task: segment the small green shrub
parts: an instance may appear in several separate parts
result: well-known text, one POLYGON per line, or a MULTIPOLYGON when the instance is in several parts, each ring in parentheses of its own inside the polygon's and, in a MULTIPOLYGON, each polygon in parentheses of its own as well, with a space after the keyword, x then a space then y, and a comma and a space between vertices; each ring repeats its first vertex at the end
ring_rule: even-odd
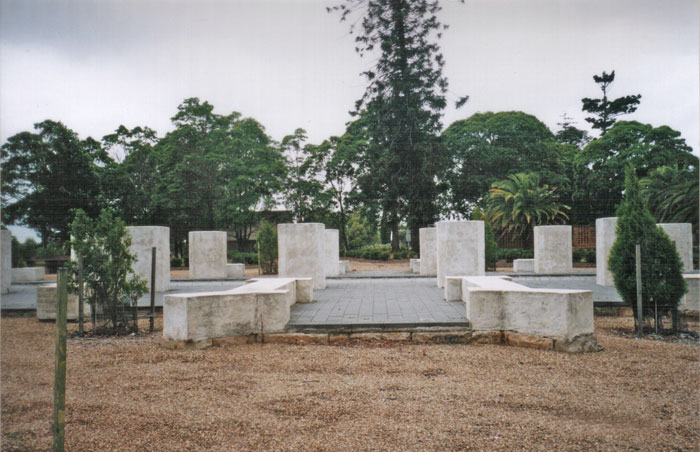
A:
POLYGON ((532 259, 534 256, 534 251, 530 249, 510 248, 499 249, 496 254, 498 259, 502 259, 511 264, 514 259, 532 259))
POLYGON ((485 262, 487 270, 495 270, 498 257, 499 248, 497 244, 491 223, 485 220, 483 211, 477 207, 472 211, 471 218, 473 220, 477 220, 484 221, 485 225, 485 262))
POLYGON ((265 220, 262 224, 257 236, 256 245, 259 268, 260 268, 263 274, 273 274, 277 273, 277 260, 278 248, 277 235, 275 226, 265 220))
POLYGON ((233 263, 256 264, 258 263, 258 257, 256 252, 247 252, 233 251, 233 250, 228 252, 228 256, 229 260, 233 263))
POLYGON ((573 249, 572 253, 574 262, 583 263, 596 263, 596 252, 595 248, 576 248, 578 249, 573 249))
POLYGON ((170 260, 170 266, 174 268, 179 268, 184 266, 184 262, 183 258, 177 257, 172 257, 170 260))

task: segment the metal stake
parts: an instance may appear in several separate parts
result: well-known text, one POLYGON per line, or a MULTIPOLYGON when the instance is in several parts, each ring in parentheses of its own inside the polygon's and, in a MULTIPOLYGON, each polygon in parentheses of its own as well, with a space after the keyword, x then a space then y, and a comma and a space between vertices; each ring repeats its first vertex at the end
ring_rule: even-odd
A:
POLYGON ((154 331, 155 305, 156 281, 156 247, 152 247, 152 257, 151 280, 150 303, 150 313, 149 324, 150 332, 154 331))
POLYGON ((635 248, 636 254, 636 275, 637 297, 637 323, 638 325, 637 334, 640 338, 643 334, 643 323, 642 300, 642 289, 641 254, 641 248, 640 244, 636 244, 635 248))

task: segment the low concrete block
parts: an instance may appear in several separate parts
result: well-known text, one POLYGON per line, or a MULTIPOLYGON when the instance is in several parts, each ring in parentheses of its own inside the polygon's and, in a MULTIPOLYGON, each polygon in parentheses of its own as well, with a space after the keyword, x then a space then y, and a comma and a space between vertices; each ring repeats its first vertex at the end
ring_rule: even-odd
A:
POLYGON ((10 291, 12 279, 12 235, 10 231, 2 229, 4 230, 0 230, 0 293, 6 293, 10 291))
POLYGON ((338 261, 338 276, 342 276, 346 274, 346 267, 345 262, 347 261, 338 261))
POLYGON ((222 231, 190 231, 188 235, 189 263, 189 279, 221 279, 228 277, 227 258, 227 233, 222 231))
MULTIPOLYGON (((279 255, 278 264, 280 277, 312 277, 314 282, 314 289, 324 289, 326 285, 325 246, 325 226, 321 223, 299 223, 295 224, 278 224, 278 249, 279 255)), ((339 260, 337 255, 335 261, 339 260)))
POLYGON ((608 261, 611 249, 616 239, 616 233, 617 217, 608 217, 596 219, 595 227, 596 233, 596 284, 603 286, 614 286, 614 278, 608 267, 608 261))
POLYGON ((45 267, 25 267, 23 268, 12 268, 12 282, 30 282, 43 281, 45 273, 45 267))
POLYGON ((245 272, 245 264, 239 263, 234 263, 232 264, 226 264, 226 277, 234 279, 240 279, 244 278, 245 272))
POLYGON ((165 297, 163 312, 164 319, 163 336, 166 341, 193 341, 259 333, 283 332, 290 318, 290 307, 296 302, 312 299, 313 282, 311 278, 262 278, 251 280, 246 284, 228 291, 204 293, 169 295, 165 297))
POLYGON ((688 291, 684 296, 679 307, 679 310, 689 312, 700 312, 700 274, 684 274, 683 276, 687 284, 688 291))
POLYGON ((344 261, 340 261, 344 264, 344 271, 345 273, 349 273, 351 271, 350 266, 350 261, 348 260, 342 260, 344 261))
POLYGON ((689 272, 693 270, 692 245, 692 225, 689 223, 669 223, 665 224, 656 224, 663 229, 675 245, 684 267, 684 271, 689 272))
POLYGON ((412 273, 420 273, 420 259, 410 259, 410 269, 412 273))
POLYGON ((569 273, 573 271, 572 254, 572 226, 536 226, 534 229, 534 271, 538 274, 556 274, 569 273))
MULTIPOLYGON (((56 283, 37 287, 37 309, 36 311, 38 320, 56 320, 57 288, 56 283)), ((67 320, 77 320, 79 312, 78 298, 77 294, 69 294, 67 300, 67 320)), ((88 318, 90 314, 90 306, 84 302, 84 317, 88 318)))
POLYGON ((514 272, 527 272, 531 273, 534 272, 534 259, 513 259, 513 266, 514 272))
POLYGON ((424 276, 433 276, 437 275, 437 228, 433 227, 431 228, 423 228, 419 229, 419 244, 421 265, 420 268, 420 274, 424 276))

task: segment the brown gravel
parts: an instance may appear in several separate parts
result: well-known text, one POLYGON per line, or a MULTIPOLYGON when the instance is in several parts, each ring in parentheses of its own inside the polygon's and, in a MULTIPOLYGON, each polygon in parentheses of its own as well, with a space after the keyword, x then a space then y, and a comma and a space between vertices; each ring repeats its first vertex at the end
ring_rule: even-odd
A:
MULTIPOLYGON (((700 440, 699 407, 700 347, 620 337, 615 331, 631 327, 631 318, 596 318, 601 353, 577 355, 493 345, 296 346, 271 344, 216 347, 201 351, 171 351, 158 346, 159 334, 102 339, 68 339, 67 451, 226 451, 249 450, 336 451, 586 450, 696 451, 700 440)), ((50 427, 52 408, 54 325, 29 318, 2 318, 2 450, 47 451, 51 444, 50 427)))

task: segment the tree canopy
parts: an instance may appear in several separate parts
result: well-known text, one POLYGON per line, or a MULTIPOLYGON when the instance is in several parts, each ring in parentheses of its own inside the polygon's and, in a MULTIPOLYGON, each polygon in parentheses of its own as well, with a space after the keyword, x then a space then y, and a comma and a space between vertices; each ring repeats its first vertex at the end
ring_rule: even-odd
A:
POLYGON ((584 119, 591 124, 592 128, 601 130, 601 136, 605 135, 615 122, 617 117, 621 115, 632 113, 637 110, 637 106, 640 102, 641 94, 623 96, 610 101, 608 98, 608 90, 615 79, 615 70, 610 73, 603 72, 601 75, 593 75, 594 82, 598 84, 603 94, 603 98, 582 98, 582 110, 593 115, 584 119))

